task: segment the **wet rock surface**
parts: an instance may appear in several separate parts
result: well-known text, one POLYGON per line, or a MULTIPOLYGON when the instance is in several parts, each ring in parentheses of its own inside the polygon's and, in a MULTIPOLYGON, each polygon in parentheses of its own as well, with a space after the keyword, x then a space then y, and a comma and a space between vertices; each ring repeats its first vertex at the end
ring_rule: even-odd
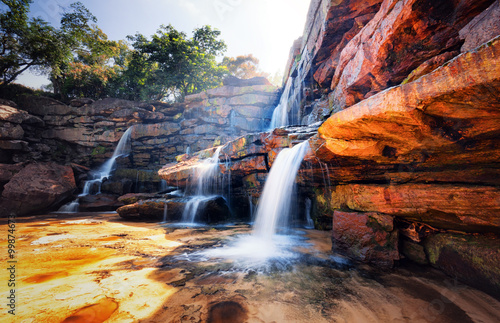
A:
MULTIPOLYGON (((18 218, 18 235, 19 297, 23 304, 15 318, 22 320, 81 322, 87 322, 91 317, 99 322, 183 322, 226 322, 229 317, 232 322, 308 322, 361 321, 384 322, 493 322, 499 317, 498 300, 434 270, 411 266, 382 272, 365 265, 360 267, 350 265, 330 251, 327 232, 308 230, 305 236, 308 240, 298 251, 301 256, 284 266, 270 266, 263 270, 239 267, 234 261, 215 259, 200 260, 198 253, 228 244, 238 235, 250 233, 247 225, 220 227, 177 228, 142 222, 124 222, 115 214, 82 213, 71 215, 51 215, 34 218, 18 218)), ((7 271, 1 271, 0 278, 6 279, 7 271)))

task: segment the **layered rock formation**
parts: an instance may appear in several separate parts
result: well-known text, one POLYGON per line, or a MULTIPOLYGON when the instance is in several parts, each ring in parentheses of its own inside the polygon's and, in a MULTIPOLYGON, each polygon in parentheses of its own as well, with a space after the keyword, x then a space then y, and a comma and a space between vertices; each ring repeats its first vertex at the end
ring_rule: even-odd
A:
MULTIPOLYGON (((359 261, 390 267, 402 257, 423 264, 431 264, 456 277, 500 296, 500 276, 494 264, 499 262, 500 232, 499 149, 500 38, 491 39, 498 35, 498 1, 374 1, 312 1, 304 34, 294 45, 287 68, 288 82, 291 86, 288 111, 295 114, 288 119, 309 123, 327 118, 315 136, 309 139, 314 155, 307 156, 297 180, 300 185, 301 196, 313 200, 311 211, 317 227, 324 227, 325 217, 330 219, 334 250, 359 261), (480 280, 471 279, 476 273, 480 280)), ((242 145, 247 151, 222 149, 228 154, 224 158, 233 162, 232 170, 242 172, 242 177, 255 179, 245 190, 257 196, 272 156, 251 146, 242 145), (248 174, 246 163, 255 170, 248 174)), ((171 182, 188 178, 193 165, 185 162, 159 172, 161 176, 171 182)), ((267 147, 261 138, 257 142, 267 151, 276 148, 267 147)), ((226 146, 236 147, 244 137, 226 146)), ((281 146, 295 144, 290 140, 281 146)))
MULTIPOLYGON (((197 151, 214 146, 245 133, 264 130, 267 126, 277 97, 277 89, 264 78, 255 78, 248 80, 232 79, 226 86, 186 97, 185 103, 171 104, 159 102, 137 102, 109 98, 97 101, 86 99, 75 99, 68 105, 50 98, 33 96, 22 96, 16 103, 6 100, 0 101, 0 162, 7 164, 54 161, 60 164, 77 164, 92 168, 97 167, 111 157, 118 141, 129 127, 133 127, 131 149, 129 156, 117 160, 119 170, 113 178, 102 185, 102 192, 108 194, 107 198, 89 198, 81 205, 85 210, 114 209, 122 204, 116 202, 117 196, 132 192, 152 192, 160 189, 160 179, 155 172, 164 164, 174 161, 177 156, 188 151, 197 151)), ((22 167, 5 166, 2 171, 0 190, 10 179, 9 174, 19 171, 22 167)), ((85 176, 77 176, 80 189, 85 176)))

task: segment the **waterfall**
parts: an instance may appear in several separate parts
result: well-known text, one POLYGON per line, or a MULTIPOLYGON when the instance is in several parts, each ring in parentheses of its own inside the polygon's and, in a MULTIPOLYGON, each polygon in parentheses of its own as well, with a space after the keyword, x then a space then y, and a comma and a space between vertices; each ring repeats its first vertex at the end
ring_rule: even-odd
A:
POLYGON ((290 76, 288 79, 278 105, 274 110, 272 116, 270 127, 271 130, 280 127, 288 125, 288 112, 289 108, 288 103, 290 92, 293 84, 293 80, 290 76))
POLYGON ((302 96, 301 93, 301 86, 297 86, 294 78, 289 77, 286 84, 278 105, 274 108, 269 131, 277 128, 294 124, 300 124, 300 118, 301 120, 300 111, 300 105, 302 96))
POLYGON ((298 254, 291 249, 301 243, 294 236, 276 234, 280 228, 287 225, 291 215, 291 208, 296 176, 305 155, 310 150, 308 140, 290 148, 285 148, 278 155, 271 168, 256 210, 256 218, 251 235, 244 235, 237 237, 233 243, 222 248, 208 249, 201 252, 203 256, 232 259, 237 263, 248 268, 276 268, 281 267, 285 268, 290 261, 298 258, 298 254))
MULTIPOLYGON (((103 181, 109 177, 114 169, 117 158, 128 155, 131 150, 130 143, 133 126, 127 129, 120 139, 115 149, 111 158, 104 163, 96 170, 92 170, 90 173, 91 179, 84 182, 83 190, 79 197, 88 195, 94 192, 92 190, 97 184, 97 194, 101 193, 101 185, 103 181)), ((77 199, 62 206, 58 211, 62 213, 74 213, 78 211, 79 199, 77 199)))
POLYGON ((100 166, 97 170, 91 171, 91 179, 85 182, 83 191, 79 196, 83 196, 91 194, 91 190, 93 186, 98 185, 98 195, 101 191, 101 185, 103 181, 109 177, 114 169, 116 162, 117 158, 125 156, 129 154, 131 149, 130 145, 133 126, 126 130, 120 139, 113 153, 112 157, 100 166))
POLYGON ((220 178, 219 157, 223 146, 217 148, 212 157, 206 159, 196 167, 195 172, 196 185, 194 189, 194 194, 186 204, 182 216, 182 223, 195 223, 196 217, 200 204, 202 205, 207 201, 211 199, 216 195, 220 193, 221 187, 220 178))
POLYGON ((268 176, 261 196, 257 207, 255 223, 253 229, 253 235, 265 240, 271 240, 279 227, 287 224, 291 211, 290 209, 295 182, 295 178, 304 157, 309 150, 309 142, 305 141, 291 148, 284 148, 278 155, 272 166, 268 176))

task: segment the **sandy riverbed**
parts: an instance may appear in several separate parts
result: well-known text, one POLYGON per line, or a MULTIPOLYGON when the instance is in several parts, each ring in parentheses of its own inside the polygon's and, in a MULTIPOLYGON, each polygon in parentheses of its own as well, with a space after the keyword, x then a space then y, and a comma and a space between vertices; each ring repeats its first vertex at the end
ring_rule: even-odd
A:
MULTIPOLYGON (((250 233, 248 225, 237 225, 226 227, 173 228, 156 223, 124 222, 115 214, 82 213, 71 215, 51 215, 17 219, 16 232, 16 316, 9 315, 5 300, 0 303, 0 317, 3 322, 246 322, 498 322, 500 318, 500 301, 452 279, 432 269, 421 267, 403 267, 396 270, 381 272, 366 266, 357 267, 347 264, 330 254, 329 232, 306 230, 301 239, 307 239, 303 245, 295 248, 299 256, 292 261, 277 262, 267 267, 252 268, 235 265, 232 261, 195 256, 201 251, 219 248, 235 237, 250 233)), ((7 265, 7 226, 4 221, 1 226, 2 263, 7 265)), ((9 271, 1 270, 0 275, 2 299, 8 295, 9 271)))

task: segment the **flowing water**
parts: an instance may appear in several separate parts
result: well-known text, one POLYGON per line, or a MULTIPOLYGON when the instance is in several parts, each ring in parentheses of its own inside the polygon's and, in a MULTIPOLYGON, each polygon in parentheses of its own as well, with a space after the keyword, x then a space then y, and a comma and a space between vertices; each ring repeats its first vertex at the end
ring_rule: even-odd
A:
MULTIPOLYGON (((91 179, 84 182, 83 190, 79 197, 85 196, 93 193, 100 194, 101 192, 101 185, 104 180, 110 177, 115 167, 116 161, 117 158, 125 156, 129 154, 131 150, 131 137, 133 126, 126 130, 120 139, 115 149, 111 158, 104 163, 96 170, 91 170, 90 175, 91 179), (97 186, 96 193, 92 190, 97 186)), ((79 203, 79 198, 62 206, 57 212, 62 213, 73 213, 78 211, 79 203)))
POLYGON ((213 198, 222 191, 223 184, 222 182, 219 164, 219 157, 223 146, 219 146, 211 157, 206 159, 196 167, 194 176, 196 185, 190 189, 195 193, 187 202, 181 218, 182 223, 187 223, 192 224, 196 223, 196 216, 201 205, 213 198))
POLYGON ((219 258, 229 258, 247 268, 262 268, 271 265, 286 266, 299 255, 291 250, 293 248, 304 243, 298 235, 280 234, 282 230, 289 231, 289 224, 292 212, 291 208, 294 195, 295 178, 305 156, 310 149, 309 142, 305 141, 291 148, 285 148, 278 155, 269 173, 256 211, 252 234, 238 237, 233 242, 222 248, 207 250, 202 252, 203 256, 219 258))
POLYGON ((295 182, 295 178, 306 153, 310 150, 309 142, 305 141, 291 148, 283 149, 278 155, 271 168, 258 204, 256 214, 256 218, 253 230, 253 235, 264 240, 271 240, 278 228, 287 226, 291 212, 290 208, 292 200, 295 182))

